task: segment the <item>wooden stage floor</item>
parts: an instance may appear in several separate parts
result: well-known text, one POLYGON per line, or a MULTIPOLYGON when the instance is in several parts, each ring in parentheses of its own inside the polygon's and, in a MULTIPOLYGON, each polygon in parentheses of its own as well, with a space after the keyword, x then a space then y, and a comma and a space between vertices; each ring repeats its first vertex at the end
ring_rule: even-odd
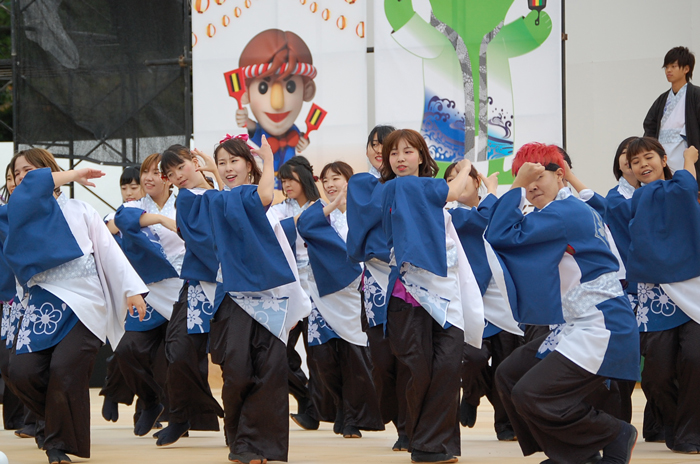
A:
MULTIPOLYGON (((77 463, 107 464, 124 463, 172 464, 197 462, 210 463, 227 463, 228 450, 224 445, 223 432, 192 432, 191 437, 182 439, 170 447, 157 448, 152 437, 134 437, 131 422, 132 407, 120 406, 120 420, 116 423, 106 423, 101 416, 102 398, 97 395, 98 390, 91 390, 92 430, 92 459, 72 459, 77 463)), ((410 464, 410 455, 405 452, 392 452, 391 447, 396 438, 395 430, 391 424, 385 432, 365 432, 362 439, 345 439, 332 433, 332 424, 322 423, 319 431, 304 431, 290 421, 290 445, 289 462, 299 464, 335 463, 339 464, 382 463, 410 464)), ((541 453, 524 459, 516 442, 498 442, 492 427, 493 410, 485 399, 480 406, 476 426, 472 429, 462 428, 462 455, 459 462, 474 464, 529 463, 538 463, 547 458, 541 453)), ((39 463, 47 462, 44 452, 37 450, 33 440, 16 438, 12 431, 1 430, 0 435, 0 450, 8 456, 10 464, 39 463)), ((700 455, 673 454, 661 443, 646 443, 639 440, 632 459, 632 463, 700 463, 700 455)), ((645 401, 641 389, 636 389, 633 398, 634 409, 633 424, 641 431, 642 413, 645 401)), ((215 390, 215 396, 220 398, 220 390, 215 390)), ((297 410, 294 403, 291 410, 297 410)))

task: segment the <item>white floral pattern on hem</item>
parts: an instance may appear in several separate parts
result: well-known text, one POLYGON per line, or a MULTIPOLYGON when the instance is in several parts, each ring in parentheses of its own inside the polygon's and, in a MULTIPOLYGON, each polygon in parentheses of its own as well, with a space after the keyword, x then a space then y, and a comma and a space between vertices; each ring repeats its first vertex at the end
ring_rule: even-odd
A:
POLYGON ((642 331, 648 331, 650 322, 653 315, 667 318, 674 317, 681 317, 682 311, 663 290, 660 285, 644 283, 637 284, 638 291, 637 296, 638 303, 637 305, 636 318, 638 326, 642 331))
POLYGON ((307 338, 309 346, 315 346, 320 345, 333 338, 340 338, 330 325, 326 321, 318 310, 312 298, 311 301, 312 309, 310 314, 308 317, 308 323, 307 338))
POLYGON ((190 283, 187 297, 188 301, 187 310, 187 323, 188 333, 191 333, 198 329, 200 333, 206 333, 209 329, 209 321, 212 317, 214 312, 213 306, 206 296, 202 287, 199 283, 194 284, 190 283))
POLYGON ((288 304, 288 297, 279 298, 270 296, 255 296, 234 292, 229 292, 230 296, 239 306, 277 338, 281 338, 284 329, 287 316, 288 304))

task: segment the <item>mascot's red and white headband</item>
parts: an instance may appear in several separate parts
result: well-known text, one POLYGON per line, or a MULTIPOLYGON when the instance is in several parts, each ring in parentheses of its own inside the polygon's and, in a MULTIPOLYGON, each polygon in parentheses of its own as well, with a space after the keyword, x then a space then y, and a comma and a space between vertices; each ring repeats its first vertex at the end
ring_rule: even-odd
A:
MULTIPOLYGON (((266 72, 271 67, 271 63, 266 63, 262 64, 258 64, 246 66, 243 69, 244 75, 246 79, 258 77, 266 72)), ((292 72, 291 75, 298 75, 314 79, 317 74, 317 70, 313 65, 305 63, 296 63, 292 72)), ((285 63, 274 73, 278 75, 285 73, 290 63, 285 63)))

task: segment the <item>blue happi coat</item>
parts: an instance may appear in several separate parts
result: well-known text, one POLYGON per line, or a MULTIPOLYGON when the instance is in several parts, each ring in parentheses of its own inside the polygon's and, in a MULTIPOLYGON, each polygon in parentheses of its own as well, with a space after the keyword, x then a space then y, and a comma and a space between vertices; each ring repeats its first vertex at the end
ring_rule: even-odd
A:
POLYGON ((639 379, 639 337, 634 316, 617 276, 619 264, 609 245, 603 220, 598 212, 563 189, 559 193, 557 199, 543 208, 527 215, 522 213, 525 196, 525 189, 513 189, 498 200, 494 207, 485 237, 497 254, 507 289, 508 299, 516 321, 526 324, 545 325, 567 323, 561 330, 561 340, 555 349, 576 364, 591 373, 611 378, 634 380, 639 379))

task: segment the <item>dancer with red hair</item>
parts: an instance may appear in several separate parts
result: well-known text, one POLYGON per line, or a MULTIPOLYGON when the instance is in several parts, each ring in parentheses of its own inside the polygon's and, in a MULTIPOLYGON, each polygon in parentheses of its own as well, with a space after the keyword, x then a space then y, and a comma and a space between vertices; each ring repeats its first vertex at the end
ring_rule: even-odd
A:
POLYGON ((617 276, 619 264, 611 249, 602 218, 593 208, 573 196, 564 185, 564 160, 556 146, 532 143, 524 146, 517 153, 512 167, 516 177, 510 191, 495 203, 485 236, 496 253, 500 267, 493 265, 494 276, 502 285, 516 322, 538 325, 564 324, 560 330, 536 339, 513 352, 496 370, 496 385, 525 456, 543 450, 552 462, 597 462, 603 449, 602 463, 629 463, 638 432, 633 426, 591 406, 584 399, 610 379, 639 380, 639 338, 634 315, 617 276), (521 213, 526 199, 533 204, 536 210, 526 216, 521 213))

